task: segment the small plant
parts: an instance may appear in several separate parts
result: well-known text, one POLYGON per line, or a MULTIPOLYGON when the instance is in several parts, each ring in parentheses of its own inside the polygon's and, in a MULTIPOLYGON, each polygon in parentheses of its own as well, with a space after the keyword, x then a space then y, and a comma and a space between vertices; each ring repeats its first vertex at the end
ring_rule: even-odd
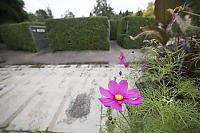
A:
POLYGON ((39 128, 35 128, 32 132, 31 130, 31 133, 51 133, 48 131, 48 127, 44 130, 46 131, 39 131, 39 128))
MULTIPOLYGON (((122 80, 118 83, 116 82, 116 77, 114 77, 115 80, 111 80, 108 85, 108 90, 100 86, 99 88, 100 92, 104 97, 103 98, 99 98, 99 101, 106 107, 110 107, 107 112, 108 121, 106 121, 107 129, 108 132, 114 132, 115 126, 117 126, 122 132, 126 132, 116 120, 116 118, 114 121, 111 115, 112 108, 118 111, 120 111, 119 112, 125 121, 129 126, 131 131, 132 131, 132 125, 126 115, 122 113, 123 111, 122 105, 125 104, 126 110, 124 111, 129 111, 130 107, 126 104, 128 104, 131 106, 136 106, 142 103, 144 99, 143 97, 139 97, 140 93, 138 89, 134 88, 128 90, 128 84, 127 80, 122 80)), ((116 59, 118 59, 120 64, 124 64, 125 67, 128 67, 129 65, 125 63, 128 63, 128 60, 126 60, 123 51, 120 51, 120 56, 116 59)), ((119 73, 120 77, 122 74, 121 70, 119 73)))

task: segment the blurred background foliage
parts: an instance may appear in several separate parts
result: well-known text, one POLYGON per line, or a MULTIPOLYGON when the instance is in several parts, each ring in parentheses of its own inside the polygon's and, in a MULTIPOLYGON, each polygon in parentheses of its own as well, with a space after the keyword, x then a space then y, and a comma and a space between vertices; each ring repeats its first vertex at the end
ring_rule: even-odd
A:
POLYGON ((26 11, 24 11, 24 4, 23 0, 1 0, 0 3, 0 23, 13 22, 22 22, 26 20, 28 20, 28 15, 26 11))

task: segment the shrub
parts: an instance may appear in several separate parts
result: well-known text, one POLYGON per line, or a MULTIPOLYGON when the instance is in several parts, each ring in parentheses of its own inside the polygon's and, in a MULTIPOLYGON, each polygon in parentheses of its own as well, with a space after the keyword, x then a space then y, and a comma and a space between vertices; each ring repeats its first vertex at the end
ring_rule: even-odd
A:
MULTIPOLYGON (((200 130, 199 125, 200 124, 199 119, 200 112, 199 107, 200 96, 199 83, 200 78, 196 77, 191 78, 182 74, 184 70, 179 71, 179 66, 178 64, 182 59, 185 55, 179 55, 178 57, 174 56, 178 53, 178 51, 174 52, 166 51, 164 56, 160 56, 158 49, 151 47, 147 47, 149 53, 146 59, 146 68, 144 73, 140 80, 136 82, 138 87, 143 90, 143 94, 147 96, 146 103, 148 100, 148 103, 139 109, 143 109, 148 106, 152 109, 150 112, 146 112, 145 117, 146 129, 152 129, 148 132, 154 132, 159 128, 160 132, 177 132, 185 133, 189 132, 194 133, 198 132, 200 130)), ((137 117, 137 115, 134 116, 137 117)))
POLYGON ((109 49, 108 30, 108 21, 107 17, 91 17, 87 18, 76 18, 58 19, 48 20, 46 21, 47 29, 47 36, 48 34, 50 48, 54 51, 61 50, 107 50, 109 49))
POLYGON ((147 20, 153 25, 157 23, 155 19, 153 18, 143 17, 137 16, 133 16, 131 17, 126 17, 122 18, 119 24, 119 27, 117 35, 117 41, 119 45, 123 47, 128 49, 141 48, 143 46, 143 42, 144 38, 140 38, 135 40, 134 41, 129 38, 129 35, 133 36, 137 36, 138 34, 142 32, 143 31, 139 28, 145 26, 147 24, 147 20), (127 29, 127 22, 128 24, 128 32, 127 29))
POLYGON ((119 19, 114 19, 116 20, 112 19, 114 20, 110 20, 110 40, 117 40, 117 34, 119 22, 119 19))
POLYGON ((43 23, 35 22, 24 22, 22 23, 8 24, 4 24, 0 26, 0 35, 2 39, 2 41, 6 44, 9 49, 18 50, 25 50, 34 52, 37 51, 35 43, 34 43, 30 32, 28 28, 32 25, 44 25, 43 23))

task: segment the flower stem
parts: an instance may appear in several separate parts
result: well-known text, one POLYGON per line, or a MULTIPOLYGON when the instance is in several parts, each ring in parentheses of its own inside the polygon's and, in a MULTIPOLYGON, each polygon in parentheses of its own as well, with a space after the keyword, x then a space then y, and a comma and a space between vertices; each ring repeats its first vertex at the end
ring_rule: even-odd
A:
POLYGON ((133 131, 132 127, 130 123, 123 113, 119 111, 120 113, 126 121, 131 129, 131 132, 133 132, 133 131))
POLYGON ((117 125, 117 121, 115 124, 125 133, 127 133, 127 131, 125 131, 118 123, 117 125))
POLYGON ((181 11, 185 13, 186 13, 200 17, 200 15, 195 13, 185 11, 181 11))

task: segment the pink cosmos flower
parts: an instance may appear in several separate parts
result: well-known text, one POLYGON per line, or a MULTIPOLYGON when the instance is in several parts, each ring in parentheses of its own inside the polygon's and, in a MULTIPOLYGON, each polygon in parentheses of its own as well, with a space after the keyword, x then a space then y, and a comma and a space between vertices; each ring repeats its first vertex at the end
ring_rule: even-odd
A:
POLYGON ((124 55, 123 51, 120 51, 120 56, 116 58, 120 60, 119 61, 118 63, 123 64, 128 62, 128 60, 126 60, 124 55))
POLYGON ((119 73, 120 77, 122 74, 121 70, 119 73))
POLYGON ((124 103, 128 104, 132 106, 136 106, 140 104, 141 104, 144 99, 143 97, 138 97, 140 93, 138 89, 134 88, 128 90, 128 84, 127 80, 121 80, 119 83, 119 85, 115 80, 111 80, 108 85, 109 90, 107 90, 102 87, 99 88, 102 95, 106 97, 107 98, 99 98, 100 102, 106 107, 112 107, 112 108, 117 110, 123 112, 122 108, 122 104, 124 103), (133 98, 135 99, 132 99, 133 98))

